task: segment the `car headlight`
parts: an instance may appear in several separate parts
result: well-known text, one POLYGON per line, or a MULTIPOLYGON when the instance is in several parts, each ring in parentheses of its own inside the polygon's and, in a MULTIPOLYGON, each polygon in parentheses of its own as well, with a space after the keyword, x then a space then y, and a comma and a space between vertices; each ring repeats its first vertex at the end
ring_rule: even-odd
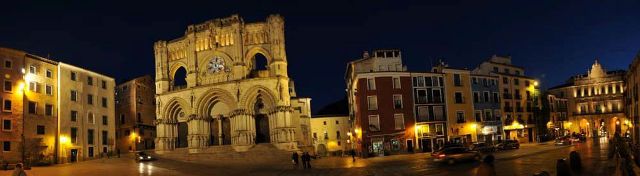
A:
POLYGON ((151 159, 151 157, 149 156, 147 156, 147 159, 151 159))
POLYGON ((143 159, 143 157, 139 157, 139 159, 143 159))

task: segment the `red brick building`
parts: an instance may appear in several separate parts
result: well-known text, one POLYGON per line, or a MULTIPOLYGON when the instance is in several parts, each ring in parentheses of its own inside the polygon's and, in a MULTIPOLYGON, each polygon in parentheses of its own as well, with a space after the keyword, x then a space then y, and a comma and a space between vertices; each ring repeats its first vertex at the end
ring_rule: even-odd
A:
POLYGON ((360 155, 369 156, 408 152, 413 152, 415 145, 415 136, 414 131, 415 119, 413 114, 412 87, 412 80, 409 72, 405 72, 406 68, 401 64, 400 52, 396 50, 380 50, 374 52, 374 57, 369 57, 368 53, 365 53, 364 58, 349 63, 347 70, 347 81, 350 118, 352 121, 354 129, 354 147, 360 155))

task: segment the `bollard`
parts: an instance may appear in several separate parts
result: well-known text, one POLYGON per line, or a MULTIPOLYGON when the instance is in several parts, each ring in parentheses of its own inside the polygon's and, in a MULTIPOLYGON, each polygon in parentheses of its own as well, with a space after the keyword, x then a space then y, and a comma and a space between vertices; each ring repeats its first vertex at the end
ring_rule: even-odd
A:
POLYGON ((558 159, 557 162, 556 167, 556 171, 558 176, 570 176, 572 175, 570 171, 570 169, 566 162, 566 159, 562 158, 564 159, 558 159))
POLYGON ((576 151, 572 151, 569 156, 570 160, 570 165, 572 170, 574 171, 578 171, 582 170, 581 158, 579 153, 576 151))

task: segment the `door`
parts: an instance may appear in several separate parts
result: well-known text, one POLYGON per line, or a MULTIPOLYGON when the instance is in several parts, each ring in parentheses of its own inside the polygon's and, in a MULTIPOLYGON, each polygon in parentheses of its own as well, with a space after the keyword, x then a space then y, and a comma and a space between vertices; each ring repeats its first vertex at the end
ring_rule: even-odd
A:
POLYGON ((407 140, 406 142, 407 146, 406 144, 407 148, 407 151, 411 153, 413 152, 413 141, 411 140, 407 140))
POLYGON ((269 143, 270 141, 269 127, 268 118, 265 114, 260 114, 255 116, 255 120, 256 138, 256 143, 269 143))
POLYGON ((432 146, 433 146, 432 143, 432 139, 421 139, 421 144, 422 152, 431 152, 433 151, 432 146))
POLYGON ((187 123, 183 122, 179 122, 178 125, 178 136, 176 142, 176 148, 184 148, 188 146, 187 136, 188 134, 188 127, 187 123))
POLYGON ((78 149, 71 149, 70 163, 71 162, 76 162, 77 160, 78 153, 78 149))

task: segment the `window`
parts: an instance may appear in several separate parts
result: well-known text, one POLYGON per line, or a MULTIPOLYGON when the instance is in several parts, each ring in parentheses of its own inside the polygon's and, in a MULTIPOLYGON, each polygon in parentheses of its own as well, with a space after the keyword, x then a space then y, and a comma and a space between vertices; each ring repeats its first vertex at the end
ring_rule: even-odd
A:
POLYGON ((515 75, 520 75, 520 71, 516 70, 515 71, 515 75))
POLYGON ((77 111, 73 111, 72 109, 71 113, 71 117, 70 117, 72 122, 76 122, 77 120, 78 112, 77 111))
POLYGON ((336 131, 336 139, 339 139, 337 140, 341 139, 340 131, 336 131))
POLYGON ((316 139, 317 139, 317 133, 314 132, 313 134, 313 138, 316 139))
POLYGON ((37 135, 44 135, 45 133, 45 126, 41 125, 37 125, 37 135))
POLYGON ((439 103, 443 102, 441 95, 441 91, 438 89, 434 89, 433 92, 433 100, 435 103, 439 103))
POLYGON ((11 151, 11 142, 9 141, 3 141, 3 151, 11 151))
POLYGON ((77 102, 77 91, 75 90, 71 90, 70 95, 71 102, 72 101, 77 102))
POLYGON ((510 73, 510 69, 506 68, 504 68, 504 73, 510 74, 508 73, 510 73))
POLYGON ((402 109, 403 105, 402 100, 402 95, 398 94, 394 95, 393 96, 394 108, 397 109, 402 109))
POLYGON ((327 125, 326 121, 323 121, 323 125, 327 125))
POLYGON ((11 131, 12 129, 12 121, 9 119, 4 119, 3 121, 3 125, 2 130, 5 131, 11 131))
POLYGON ((420 76, 421 77, 416 77, 418 78, 417 81, 417 86, 419 87, 423 87, 425 86, 425 82, 424 77, 420 76))
POLYGON ((70 72, 70 78, 72 81, 76 81, 77 79, 77 73, 75 72, 70 72))
POLYGON ((514 85, 519 85, 519 79, 515 78, 514 79, 514 85))
POLYGON ((378 109, 377 102, 377 97, 375 96, 368 96, 367 98, 368 106, 368 110, 376 110, 378 109))
POLYGON ((369 115, 369 131, 380 131, 380 129, 379 116, 377 115, 369 115))
POLYGON ((459 74, 454 74, 454 85, 457 86, 462 86, 462 84, 461 75, 459 74))
POLYGON ((476 122, 481 122, 482 120, 482 116, 481 118, 482 112, 478 110, 473 114, 475 114, 475 118, 476 122))
POLYGON ((108 145, 108 131, 102 131, 102 137, 101 135, 102 139, 101 137, 102 141, 102 145, 108 145))
POLYGON ((492 114, 492 111, 490 109, 486 109, 485 112, 484 120, 487 121, 495 121, 496 119, 495 120, 492 114))
POLYGON ((473 92, 473 99, 474 103, 478 103, 480 99, 479 94, 479 92, 473 92))
POLYGON ((87 122, 90 124, 95 124, 95 118, 93 114, 91 113, 90 112, 87 116, 87 122))
POLYGON ((36 74, 36 70, 37 70, 35 66, 31 65, 29 67, 29 73, 34 74, 36 74))
POLYGON ((28 104, 28 113, 31 114, 36 114, 37 103, 32 101, 29 101, 28 104))
POLYGON ((106 89, 107 88, 107 84, 106 81, 102 80, 101 83, 102 87, 101 85, 102 89, 106 89))
POLYGON ((497 67, 493 67, 493 72, 498 73, 499 72, 499 68, 497 67))
POLYGON ((121 114, 120 119, 120 124, 125 124, 126 120, 125 122, 125 115, 123 114, 121 114))
POLYGON ((103 97, 102 98, 102 107, 106 108, 107 106, 107 98, 103 97))
POLYGON ((426 104, 427 102, 427 94, 426 90, 423 89, 417 90, 416 96, 417 95, 415 98, 416 98, 416 103, 421 104, 426 104))
POLYGON ((36 92, 36 83, 34 82, 29 82, 29 90, 32 92, 36 92))
POLYGON ((483 84, 485 87, 489 85, 488 80, 485 78, 481 79, 483 80, 483 84))
POLYGON ((102 124, 104 125, 108 125, 108 117, 106 116, 102 116, 102 124))
POLYGON ((459 104, 463 103, 463 99, 462 92, 455 92, 455 103, 459 104))
POLYGON ((4 68, 12 68, 12 61, 10 60, 5 60, 4 64, 4 68))
POLYGON ((52 78, 52 71, 48 69, 46 71, 46 77, 48 78, 52 78))
POLYGON ((93 77, 89 76, 87 76, 87 84, 89 85, 93 85, 93 77))
POLYGON ((437 124, 435 125, 436 129, 436 135, 438 136, 442 136, 444 135, 443 131, 444 133, 444 128, 443 124, 437 124))
POLYGON ((463 123, 465 122, 464 113, 463 111, 457 111, 456 114, 457 123, 463 123))
POLYGON ((506 84, 510 83, 509 82, 507 77, 504 77, 503 79, 503 83, 506 84))
POLYGON ((490 102, 490 99, 489 92, 485 92, 487 91, 483 92, 483 98, 484 102, 490 102))
POLYGON ((45 107, 45 115, 48 116, 52 116, 53 114, 53 105, 50 104, 46 104, 45 107))
POLYGON ((4 100, 3 111, 7 112, 11 112, 12 110, 12 104, 11 100, 6 99, 4 100))
POLYGON ((473 85, 474 84, 478 84, 478 81, 476 77, 473 77, 472 80, 473 85))
POLYGON ((91 94, 87 94, 87 102, 89 105, 93 105, 93 95, 91 94))
POLYGON ((417 106, 417 111, 418 121, 422 122, 430 120, 428 119, 429 115, 429 111, 428 107, 424 106, 419 106, 418 108, 417 106))
POLYGON ((12 82, 7 80, 5 80, 4 83, 4 89, 2 89, 6 92, 11 92, 12 90, 12 82))
POLYGON ((433 109, 433 117, 434 117, 436 121, 443 121, 445 120, 444 111, 444 107, 442 106, 434 106, 433 109))
POLYGON ((339 121, 337 120, 336 119, 335 124, 339 124, 339 121))
POLYGON ((393 88, 396 89, 400 89, 401 87, 401 85, 400 78, 394 77, 393 80, 393 88))
POLYGON ((76 143, 77 141, 77 135, 78 137, 77 131, 78 131, 76 127, 71 127, 70 135, 71 141, 71 143, 76 143))
POLYGON ((368 90, 376 90, 375 81, 375 79, 373 78, 368 78, 367 81, 367 86, 368 90))
POLYGON ((404 119, 404 118, 403 114, 394 114, 395 130, 401 130, 405 128, 404 119))
POLYGON ((46 85, 45 87, 45 91, 46 95, 53 95, 52 85, 46 85))
POLYGON ((87 139, 87 141, 88 139, 87 144, 92 145, 94 144, 94 130, 92 129, 88 129, 87 139))

